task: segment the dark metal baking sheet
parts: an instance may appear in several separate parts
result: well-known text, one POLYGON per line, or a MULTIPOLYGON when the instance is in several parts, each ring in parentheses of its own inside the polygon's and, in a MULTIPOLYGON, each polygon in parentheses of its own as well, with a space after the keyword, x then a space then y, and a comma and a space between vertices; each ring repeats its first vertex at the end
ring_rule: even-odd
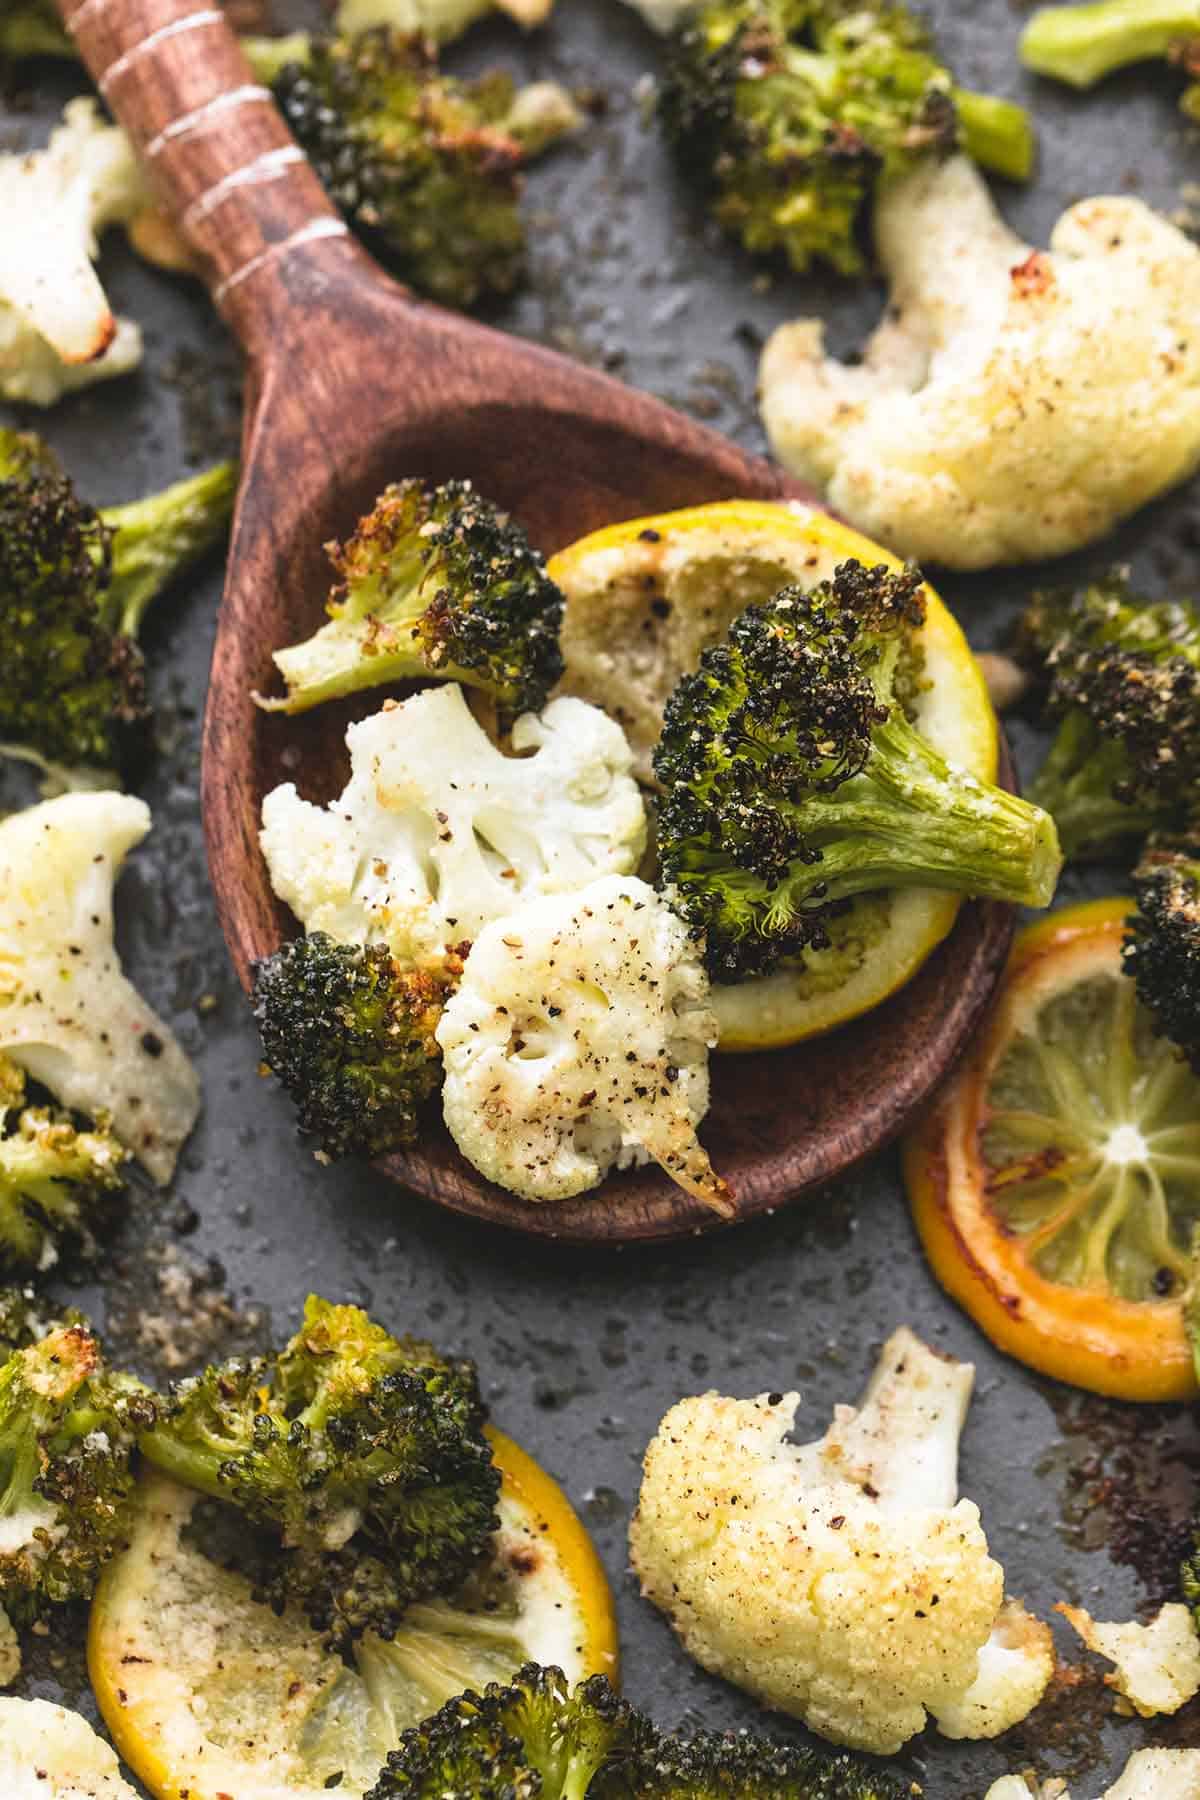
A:
MULTIPOLYGON (((855 1398, 879 1342, 904 1321, 980 1369, 961 1471, 1015 1592, 1044 1614, 1060 1598, 1121 1618, 1152 1597, 1154 1550, 1200 1469, 1200 1436, 1182 1410, 1119 1408, 1036 1379, 996 1354, 941 1293, 919 1257, 890 1153, 813 1203, 726 1236, 624 1256, 560 1252, 457 1222, 356 1166, 322 1170, 295 1140, 286 1102, 257 1076, 255 1034, 229 969, 210 903, 197 809, 198 732, 220 577, 215 569, 162 610, 147 641, 168 747, 146 788, 156 828, 121 884, 121 942, 132 975, 173 1023, 203 1072, 207 1107, 170 1196, 142 1192, 96 1280, 76 1293, 108 1326, 115 1350, 160 1375, 162 1338, 198 1348, 195 1330, 177 1328, 172 1293, 181 1267, 203 1302, 227 1290, 236 1318, 212 1324, 215 1341, 289 1329, 308 1287, 375 1306, 388 1321, 476 1356, 496 1417, 561 1478, 595 1534, 619 1598, 627 1691, 662 1719, 791 1729, 692 1667, 625 1573, 624 1534, 644 1446, 671 1401, 714 1384, 741 1394, 795 1383, 805 1391, 801 1427, 819 1433, 834 1401, 855 1398), (1151 1580, 1113 1559, 1113 1545, 1151 1580)), ((638 87, 655 64, 655 41, 619 0, 562 0, 552 26, 525 43, 503 26, 484 27, 457 57, 566 78, 604 100, 584 139, 550 159, 529 183, 533 281, 498 319, 689 407, 747 444, 760 444, 753 399, 756 348, 777 321, 819 310, 839 351, 854 347, 879 311, 880 293, 761 271, 709 231, 643 123, 638 87)), ((145 371, 35 417, 92 498, 115 502, 175 476, 237 442, 237 358, 196 287, 149 272, 114 244, 103 261, 114 299, 148 328, 145 371)), ((1065 204, 1088 193, 1129 190, 1173 214, 1200 173, 1200 136, 1175 114, 1170 82, 1146 71, 1084 98, 1025 81, 1014 61, 1022 11, 1005 0, 938 0, 929 10, 963 83, 1018 94, 1035 104, 1041 139, 1040 176, 1027 191, 1002 194, 1008 216, 1040 242, 1065 204)), ((951 1746, 929 1734, 903 1760, 934 1800, 973 1800, 1004 1770, 1036 1763, 1047 1774, 1075 1766, 1074 1800, 1091 1800, 1141 1741, 1200 1742, 1198 1706, 1160 1730, 1114 1721, 1094 1678, 1032 1727, 997 1746, 951 1746)), ((1055 577, 1128 559, 1152 588, 1195 588, 1200 516, 1195 488, 1150 509, 1104 548, 1054 572, 1055 577)), ((978 648, 1001 642, 1015 605, 1042 571, 1017 571, 942 583, 978 648)), ((0 116, 4 147, 39 142, 74 82, 47 67, 11 83, 0 116)), ((75 1622, 35 1648, 24 1689, 87 1706, 75 1622)), ((277 24, 298 22, 303 0, 277 0, 277 24)), ((1026 767, 1037 740, 1018 723, 1013 741, 1026 767)), ((24 778, 8 773, 0 804, 17 804, 24 778)), ((1088 878, 1094 892, 1117 885, 1112 871, 1088 878)))

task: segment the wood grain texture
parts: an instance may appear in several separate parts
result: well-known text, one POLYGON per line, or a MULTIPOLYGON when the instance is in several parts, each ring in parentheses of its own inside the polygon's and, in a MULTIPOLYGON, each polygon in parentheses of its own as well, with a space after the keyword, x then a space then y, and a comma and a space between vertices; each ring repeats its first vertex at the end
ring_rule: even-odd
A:
MULTIPOLYGON (((386 277, 344 231, 274 108, 264 103, 228 27, 206 0, 58 0, 112 109, 149 157, 163 196, 195 247, 211 291, 249 358, 242 477, 205 717, 202 796, 210 870, 221 923, 240 980, 297 927, 271 892, 257 842, 262 795, 291 779, 309 799, 327 801, 345 782, 345 724, 379 704, 379 694, 293 719, 263 715, 250 698, 272 678, 271 651, 316 627, 329 583, 323 543, 346 533, 385 483, 408 475, 469 477, 494 501, 513 510, 547 553, 600 525, 655 511, 732 497, 814 499, 775 468, 652 398, 560 357, 420 302, 386 277)), ((947 1071, 991 996, 1012 934, 1008 908, 968 906, 947 943, 898 997, 832 1037, 784 1053, 715 1060, 713 1109, 703 1134, 717 1165, 738 1191, 740 1218, 765 1211, 830 1180, 890 1139, 947 1071)), ((711 1229, 714 1217, 652 1169, 612 1177, 592 1195, 538 1210, 481 1182, 437 1125, 422 1149, 379 1164, 394 1180, 456 1211, 540 1235, 616 1244, 711 1229)))

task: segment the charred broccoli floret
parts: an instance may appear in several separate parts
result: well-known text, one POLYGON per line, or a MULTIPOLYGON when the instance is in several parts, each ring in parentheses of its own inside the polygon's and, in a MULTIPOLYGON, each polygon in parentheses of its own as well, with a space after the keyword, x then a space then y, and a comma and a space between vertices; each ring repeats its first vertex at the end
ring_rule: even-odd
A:
POLYGON ((899 1800, 911 1787, 846 1755, 793 1748, 743 1734, 702 1733, 692 1737, 663 1737, 642 1713, 619 1699, 605 1677, 593 1677, 570 1691, 560 1670, 527 1664, 508 1685, 490 1684, 482 1694, 467 1691, 419 1726, 406 1731, 367 1800, 525 1800, 899 1800))
POLYGON ((799 271, 818 258, 847 276, 866 268, 856 230, 879 180, 906 172, 925 157, 964 150, 985 167, 1021 180, 1032 171, 1033 145, 1029 118, 1015 103, 957 90, 924 31, 902 3, 853 0, 711 0, 685 19, 674 36, 658 101, 659 119, 684 172, 707 182, 718 221, 754 252, 783 252, 799 271))
POLYGON ((571 1692, 561 1671, 531 1663, 519 1670, 509 1685, 489 1684, 482 1694, 467 1691, 417 1727, 407 1730, 366 1800, 438 1800, 451 1793, 459 1800, 488 1800, 503 1795, 516 1800, 578 1800, 601 1793, 604 1770, 625 1761, 648 1747, 654 1733, 645 1718, 618 1697, 605 1677, 592 1677, 571 1692))
POLYGON ((15 1623, 28 1623, 51 1605, 89 1597, 101 1567, 120 1544, 127 1505, 134 1485, 131 1462, 137 1436, 155 1421, 157 1399, 134 1378, 106 1371, 97 1338, 81 1323, 60 1324, 0 1365, 0 1603, 15 1623))
POLYGON ((1148 847, 1133 876, 1138 908, 1128 922, 1123 951, 1124 970, 1136 981, 1139 999, 1151 1012, 1161 1033, 1178 1047, 1195 1072, 1200 1075, 1200 846, 1184 848, 1148 847))
POLYGON ((229 1361, 179 1385, 141 1447, 148 1459, 177 1480, 239 1508, 250 1520, 278 1535, 281 1549, 259 1575, 260 1595, 278 1605, 294 1600, 333 1642, 342 1643, 368 1629, 390 1638, 411 1601, 454 1590, 486 1549, 494 1530, 499 1479, 483 1429, 484 1412, 473 1364, 447 1359, 426 1343, 392 1336, 355 1306, 336 1306, 312 1296, 297 1336, 274 1358, 229 1361))
POLYGON ((912 1792, 912 1784, 877 1771, 851 1755, 778 1744, 747 1734, 702 1732, 692 1737, 672 1736, 648 1745, 628 1764, 601 1777, 594 1800, 899 1800, 912 1792))
POLYGON ((296 1104, 299 1130, 318 1139, 319 1155, 329 1160, 357 1152, 371 1157, 416 1140, 423 1105, 439 1085, 441 1064, 435 1033, 447 990, 448 974, 402 967, 383 944, 355 945, 340 943, 321 931, 291 941, 255 966, 252 1000, 266 1062, 296 1104))
POLYGON ((1052 897, 1060 863, 1053 821, 1035 806, 954 770, 907 720, 893 690, 900 658, 924 613, 919 572, 848 562, 808 593, 791 586, 739 616, 724 643, 703 652, 698 672, 683 677, 668 702, 654 766, 664 792, 657 825, 662 884, 676 908, 706 943, 710 973, 725 981, 766 973, 783 958, 828 945, 826 922, 843 901, 865 891, 915 884, 1042 907, 1052 897))
POLYGON ((1038 11, 1025 27, 1020 46, 1021 59, 1027 68, 1078 88, 1087 89, 1119 69, 1141 61, 1165 60, 1189 79, 1180 103, 1186 115, 1200 120, 1200 0, 1101 0, 1095 4, 1053 6, 1038 11))
POLYGON ((70 1239, 89 1247, 94 1223, 113 1195, 124 1188, 123 1167, 130 1153, 116 1140, 106 1119, 98 1120, 91 1129, 80 1129, 66 1112, 46 1106, 25 1106, 25 1074, 13 1062, 0 1054, 0 1269, 43 1270, 56 1260, 59 1241, 70 1239))
POLYGON ((84 502, 41 444, 14 432, 0 431, 0 630, 6 647, 0 682, 0 751, 33 760, 69 785, 79 770, 133 775, 147 750, 151 728, 143 657, 135 639, 149 603, 221 537, 232 511, 235 473, 230 465, 220 466, 133 505, 99 510, 84 502))
POLYGON ((412 479, 388 487, 348 541, 328 550, 339 581, 328 607, 330 619, 314 636, 273 655, 288 690, 286 699, 258 702, 270 709, 298 712, 349 692, 403 679, 438 677, 480 688, 492 696, 505 720, 540 709, 564 670, 558 641, 564 600, 518 522, 476 494, 470 482, 454 480, 434 488, 412 479))
POLYGON ((464 82, 441 72, 434 49, 426 39, 377 28, 351 38, 313 39, 304 58, 279 67, 276 52, 265 66, 282 112, 340 210, 376 255, 423 294, 452 306, 468 307, 484 296, 511 292, 523 271, 525 239, 519 208, 523 165, 578 122, 567 95, 548 82, 520 90, 500 71, 464 82))
POLYGON ((1019 653, 1047 681, 1046 709, 1059 725, 1050 753, 1029 789, 1030 797, 1054 816, 1067 858, 1100 856, 1152 831, 1185 832, 1192 816, 1200 816, 1200 614, 1190 602, 1149 602, 1135 594, 1119 573, 1080 591, 1037 594, 1024 615, 1019 632, 1019 653))
MULTIPOLYGON (((1192 1607, 1198 1632, 1200 1629, 1200 1515, 1192 1526, 1192 1547, 1181 1568, 1181 1592, 1184 1603, 1192 1607)), ((1200 1343, 1197 1347, 1198 1372, 1200 1372, 1200 1343)))

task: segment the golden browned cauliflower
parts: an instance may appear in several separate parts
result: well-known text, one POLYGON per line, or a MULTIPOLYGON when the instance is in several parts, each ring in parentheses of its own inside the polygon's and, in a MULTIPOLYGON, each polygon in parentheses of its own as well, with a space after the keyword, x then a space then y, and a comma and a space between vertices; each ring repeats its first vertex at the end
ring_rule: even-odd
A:
POLYGON ((890 305, 860 364, 850 367, 824 355, 821 323, 807 319, 780 328, 765 347, 760 380, 764 418, 773 448, 789 470, 823 487, 833 508, 856 527, 904 556, 957 568, 980 568, 1059 555, 1104 536, 1124 517, 1192 473, 1200 459, 1200 248, 1134 197, 1101 197, 1078 202, 1060 217, 1045 253, 1025 244, 1002 221, 974 164, 958 158, 928 165, 883 192, 875 216, 878 254, 891 286, 890 305))
POLYGON ((630 1533, 632 1560, 644 1594, 665 1612, 696 1661, 837 1742, 889 1755, 943 1711, 954 1725, 985 1723, 984 1736, 1015 1723, 1040 1699, 1053 1667, 1035 1631, 998 1629, 1004 1655, 980 1659, 1002 1617, 1003 1571, 990 1557, 976 1505, 957 1498, 957 1446, 973 1383, 973 1367, 941 1357, 903 1328, 889 1338, 859 1409, 840 1407, 823 1439, 798 1447, 786 1441, 799 1396, 785 1393, 739 1401, 714 1393, 682 1401, 668 1412, 646 1454, 639 1506, 630 1533))
MULTIPOLYGON (((1200 1800, 1200 1749, 1143 1749, 1134 1754, 1116 1783, 1107 1790, 1101 1800, 1200 1800)), ((1065 1782, 1057 1778, 1041 1783, 1033 1774, 1005 1776, 990 1787, 984 1800, 1071 1800, 1065 1782)))
POLYGON ((1148 1624, 1100 1622, 1084 1609, 1062 1604, 1057 1607, 1089 1649, 1116 1665, 1104 1679, 1129 1709, 1144 1717, 1175 1714, 1200 1692, 1200 1642, 1190 1606, 1177 1603, 1164 1605, 1148 1624))

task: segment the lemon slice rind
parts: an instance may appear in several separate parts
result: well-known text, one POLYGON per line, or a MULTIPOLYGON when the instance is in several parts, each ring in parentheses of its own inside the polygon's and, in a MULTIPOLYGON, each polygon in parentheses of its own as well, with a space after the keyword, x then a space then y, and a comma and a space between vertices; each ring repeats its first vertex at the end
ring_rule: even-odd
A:
MULTIPOLYGON (((741 611, 791 582, 806 588, 826 579, 847 559, 899 568, 901 560, 821 511, 796 503, 730 501, 627 522, 595 532, 552 557, 548 571, 566 595, 562 642, 567 667, 562 689, 604 707, 627 730, 642 780, 651 780, 650 760, 666 699, 683 673, 697 665, 702 649, 720 640, 741 611)), ((781 1047, 826 1032, 872 1009, 909 981, 953 927, 962 900, 945 891, 911 888, 858 898, 832 928, 834 947, 760 978, 712 990, 722 1051, 752 1051, 781 1047)), ((981 672, 960 628, 932 588, 926 587, 927 618, 919 635, 927 683, 914 704, 917 725, 949 761, 984 782, 996 779, 998 728, 981 672)))
POLYGON ((254 1602, 244 1576, 216 1566, 185 1535, 199 1496, 153 1470, 143 1473, 128 1546, 105 1570, 94 1600, 89 1631, 89 1668, 101 1714, 122 1757, 157 1800, 327 1800, 334 1777, 338 1794, 356 1800, 373 1782, 400 1733, 463 1688, 508 1676, 526 1659, 558 1664, 573 1682, 595 1672, 617 1675, 616 1636, 609 1586, 590 1540, 559 1487, 509 1440, 492 1432, 493 1448, 504 1479, 498 1508, 501 1522, 487 1579, 513 1601, 494 1613, 473 1614, 440 1602, 412 1608, 394 1646, 366 1642, 353 1669, 322 1646, 303 1620, 254 1602))

